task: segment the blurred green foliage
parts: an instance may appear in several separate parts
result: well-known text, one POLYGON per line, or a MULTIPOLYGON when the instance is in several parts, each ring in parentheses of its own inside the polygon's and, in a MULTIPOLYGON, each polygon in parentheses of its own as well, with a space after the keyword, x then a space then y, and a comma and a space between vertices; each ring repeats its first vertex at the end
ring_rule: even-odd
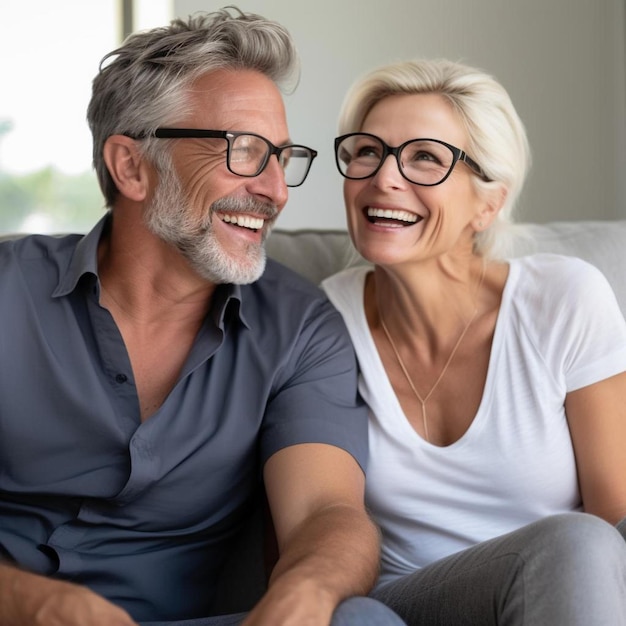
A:
POLYGON ((50 167, 35 172, 18 176, 0 172, 0 232, 35 232, 39 230, 50 232, 87 232, 104 213, 104 203, 94 173, 88 172, 76 175, 64 174, 50 167))
MULTIPOLYGON (((34 172, 20 175, 11 174, 0 169, 0 232, 51 232, 55 233, 68 232, 87 232, 104 213, 104 201, 98 186, 96 177, 93 171, 72 175, 62 173, 51 166, 34 172)), ((0 142, 3 135, 10 131, 11 124, 0 120, 0 142)))

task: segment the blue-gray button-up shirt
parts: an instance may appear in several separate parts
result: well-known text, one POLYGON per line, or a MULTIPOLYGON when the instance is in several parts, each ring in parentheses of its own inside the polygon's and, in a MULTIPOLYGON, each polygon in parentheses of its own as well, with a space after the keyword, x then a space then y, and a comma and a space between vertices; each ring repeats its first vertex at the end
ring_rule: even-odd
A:
POLYGON ((364 467, 367 451, 367 415, 357 396, 355 358, 341 318, 318 289, 271 260, 261 280, 249 286, 221 285, 174 388, 156 413, 142 424, 130 361, 120 333, 109 312, 100 306, 96 246, 107 221, 105 217, 90 234, 60 237, 32 236, 0 244, 0 557, 35 571, 85 584, 129 611, 137 621, 206 616, 217 576, 232 535, 259 480, 262 464, 278 449, 303 442, 321 442, 345 448, 364 467))

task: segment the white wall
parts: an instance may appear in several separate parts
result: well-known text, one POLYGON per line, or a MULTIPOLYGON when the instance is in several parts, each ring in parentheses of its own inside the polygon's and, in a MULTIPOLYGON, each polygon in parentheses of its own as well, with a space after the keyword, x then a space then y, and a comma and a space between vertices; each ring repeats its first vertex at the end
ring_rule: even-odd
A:
MULTIPOLYGON (((340 175, 335 170, 332 146, 339 108, 349 84, 358 76, 380 64, 401 59, 442 56, 479 66, 496 76, 508 90, 527 128, 533 152, 534 165, 521 201, 519 219, 525 221, 626 218, 626 87, 625 50, 625 0, 358 0, 240 0, 236 3, 242 10, 255 12, 283 23, 293 33, 302 57, 302 80, 295 94, 286 98, 291 136, 295 141, 315 147, 320 153, 304 186, 291 190, 290 201, 280 220, 281 228, 344 228, 340 175)), ((177 16, 220 8, 228 2, 211 0, 175 0, 174 9, 177 16)))

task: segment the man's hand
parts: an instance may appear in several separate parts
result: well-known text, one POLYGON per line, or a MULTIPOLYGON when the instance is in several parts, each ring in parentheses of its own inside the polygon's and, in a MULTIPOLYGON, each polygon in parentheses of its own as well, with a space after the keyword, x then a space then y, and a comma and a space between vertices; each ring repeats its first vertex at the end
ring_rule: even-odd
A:
POLYGON ((137 626, 128 613, 86 588, 70 583, 59 581, 22 571, 7 565, 0 565, 0 623, 4 626, 137 626))
POLYGON ((334 610, 337 604, 336 596, 327 593, 312 581, 304 582, 295 580, 288 582, 289 574, 284 574, 281 578, 281 584, 272 586, 243 622, 241 626, 264 626, 268 625, 293 626, 319 626, 329 624, 334 610))

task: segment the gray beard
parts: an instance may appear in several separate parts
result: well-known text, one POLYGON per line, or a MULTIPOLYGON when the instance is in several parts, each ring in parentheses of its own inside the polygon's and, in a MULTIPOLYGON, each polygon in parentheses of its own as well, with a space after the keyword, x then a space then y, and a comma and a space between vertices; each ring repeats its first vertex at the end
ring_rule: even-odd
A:
POLYGON ((178 178, 171 168, 165 168, 161 171, 160 180, 152 201, 147 209, 145 219, 148 229, 154 234, 180 251, 197 273, 206 280, 215 284, 227 283, 238 284, 248 284, 256 281, 263 274, 266 263, 266 254, 264 243, 279 212, 275 206, 250 198, 223 197, 214 202, 204 216, 194 217, 189 203, 184 194, 178 178), (233 214, 242 212, 255 214, 266 218, 261 244, 251 243, 247 245, 243 254, 232 256, 225 251, 214 234, 212 223, 216 211, 221 211, 233 214))

